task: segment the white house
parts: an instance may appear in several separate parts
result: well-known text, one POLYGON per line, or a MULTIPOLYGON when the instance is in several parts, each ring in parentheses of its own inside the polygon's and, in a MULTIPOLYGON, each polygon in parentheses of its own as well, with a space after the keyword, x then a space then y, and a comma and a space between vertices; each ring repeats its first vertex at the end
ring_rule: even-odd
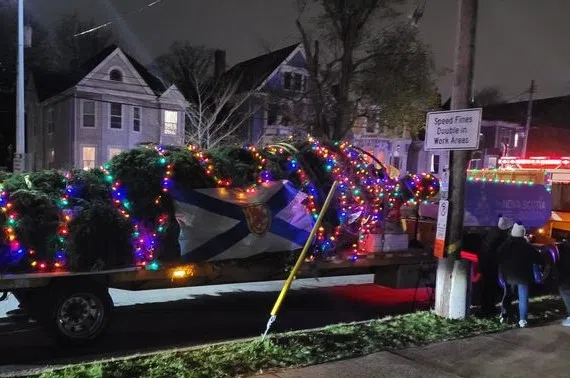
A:
POLYGON ((26 133, 28 166, 33 170, 54 168, 58 169, 77 168, 88 169, 102 165, 116 155, 143 143, 157 143, 167 145, 184 145, 184 113, 187 102, 175 86, 167 86, 139 63, 116 46, 110 46, 72 73, 34 72, 28 86, 26 114, 27 129, 26 133))

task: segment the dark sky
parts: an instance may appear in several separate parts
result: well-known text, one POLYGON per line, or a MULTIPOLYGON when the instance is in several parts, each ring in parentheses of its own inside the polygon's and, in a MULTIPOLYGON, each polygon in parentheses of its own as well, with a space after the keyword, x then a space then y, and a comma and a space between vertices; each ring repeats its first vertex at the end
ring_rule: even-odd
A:
MULTIPOLYGON (((528 88, 531 79, 536 79, 539 98, 570 93, 570 48, 568 42, 570 31, 570 0, 479 0, 479 16, 477 42, 475 84, 477 89, 491 84, 500 86, 507 100, 524 100, 526 95, 515 97, 528 88)), ((296 11, 293 0, 162 0, 160 4, 135 14, 131 14, 115 24, 115 30, 130 53, 145 61, 164 51, 173 40, 188 40, 193 44, 225 49, 230 64, 297 42, 298 37, 295 25, 296 11)), ((420 24, 421 36, 432 48, 438 68, 452 67, 457 11, 457 0, 427 0, 426 12, 420 24)), ((104 22, 150 2, 152 0, 27 0, 27 4, 48 27, 61 15, 76 10, 84 17, 104 22)), ((443 96, 449 95, 451 81, 448 75, 438 81, 443 96)), ((409 11, 413 9, 415 1, 410 0, 409 11)))

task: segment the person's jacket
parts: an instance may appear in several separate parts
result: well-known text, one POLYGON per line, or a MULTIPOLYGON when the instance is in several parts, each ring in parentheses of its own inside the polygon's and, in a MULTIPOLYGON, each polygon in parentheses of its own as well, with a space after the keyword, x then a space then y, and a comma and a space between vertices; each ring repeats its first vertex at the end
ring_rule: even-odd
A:
POLYGON ((543 263, 542 259, 538 251, 522 237, 509 237, 506 241, 502 243, 498 250, 497 258, 498 256, 499 271, 504 281, 509 284, 532 284, 534 281, 534 272, 533 268, 536 263, 538 265, 543 263))
POLYGON ((480 270, 483 274, 487 273, 490 274, 497 269, 497 255, 499 247, 508 239, 510 235, 509 230, 502 230, 498 228, 493 228, 485 237, 483 241, 479 255, 479 262, 480 270))

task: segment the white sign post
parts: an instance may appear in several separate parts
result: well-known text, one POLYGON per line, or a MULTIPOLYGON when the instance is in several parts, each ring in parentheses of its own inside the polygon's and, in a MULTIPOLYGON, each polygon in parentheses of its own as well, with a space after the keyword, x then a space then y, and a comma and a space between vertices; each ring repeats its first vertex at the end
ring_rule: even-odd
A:
POLYGON ((426 132, 424 148, 426 151, 441 150, 477 150, 479 146, 482 111, 481 107, 472 109, 456 110, 451 111, 431 112, 427 114, 426 123, 426 132))

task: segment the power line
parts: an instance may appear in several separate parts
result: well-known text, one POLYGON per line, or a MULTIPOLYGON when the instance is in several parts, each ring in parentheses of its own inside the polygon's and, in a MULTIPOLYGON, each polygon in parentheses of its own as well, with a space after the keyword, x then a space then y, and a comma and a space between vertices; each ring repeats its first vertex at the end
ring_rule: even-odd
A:
POLYGON ((108 27, 115 22, 120 21, 124 16, 128 16, 137 13, 139 13, 162 2, 164 0, 155 0, 145 5, 132 10, 127 12, 123 15, 94 27, 76 34, 72 37, 77 37, 85 35, 96 31, 102 28, 108 27))

